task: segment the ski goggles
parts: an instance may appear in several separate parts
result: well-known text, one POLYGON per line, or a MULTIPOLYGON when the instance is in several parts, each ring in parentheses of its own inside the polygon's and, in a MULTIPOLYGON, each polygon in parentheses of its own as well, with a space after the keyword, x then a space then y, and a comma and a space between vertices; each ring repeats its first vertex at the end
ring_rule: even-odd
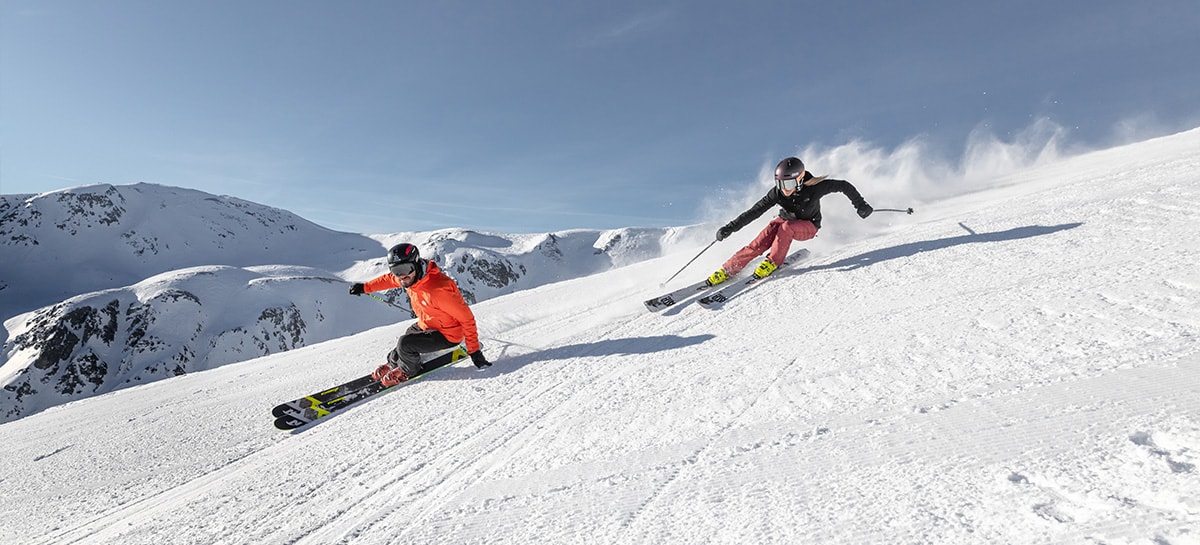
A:
POLYGON ((777 181, 780 189, 789 191, 796 190, 801 182, 798 176, 797 178, 783 179, 777 181))
POLYGON ((416 267, 414 263, 410 262, 400 262, 402 263, 390 264, 389 269, 394 276, 404 276, 412 274, 416 271, 416 267))

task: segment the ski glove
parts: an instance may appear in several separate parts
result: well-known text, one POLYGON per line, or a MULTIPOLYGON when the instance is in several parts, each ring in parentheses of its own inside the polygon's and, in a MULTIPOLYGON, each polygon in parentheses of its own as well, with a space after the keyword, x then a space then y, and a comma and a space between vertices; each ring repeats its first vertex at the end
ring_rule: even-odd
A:
POLYGON ((363 283, 353 283, 349 289, 349 293, 356 296, 360 295, 364 293, 365 288, 363 283))
POLYGON ((868 204, 864 202, 862 206, 857 207, 857 212, 860 217, 864 219, 871 215, 874 209, 868 204))
POLYGON ((483 354, 482 350, 478 350, 469 354, 470 357, 475 366, 479 369, 484 369, 492 365, 486 358, 483 354))
POLYGON ((716 236, 716 241, 721 241, 730 236, 734 231, 734 229, 728 225, 726 225, 718 229, 716 236))

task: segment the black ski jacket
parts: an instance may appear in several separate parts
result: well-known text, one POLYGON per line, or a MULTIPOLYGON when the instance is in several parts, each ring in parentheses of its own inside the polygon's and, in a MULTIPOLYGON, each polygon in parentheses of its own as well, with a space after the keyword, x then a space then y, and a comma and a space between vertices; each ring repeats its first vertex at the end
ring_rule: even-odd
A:
MULTIPOLYGON (((788 220, 809 220, 819 229, 821 225, 820 199, 830 193, 839 192, 845 194, 856 209, 868 204, 854 186, 845 180, 826 179, 813 185, 802 185, 790 196, 784 196, 778 186, 774 187, 748 210, 737 217, 725 226, 733 231, 739 230, 758 218, 775 204, 781 207, 779 217, 788 220)), ((813 176, 811 172, 806 172, 804 181, 812 180, 813 176)))

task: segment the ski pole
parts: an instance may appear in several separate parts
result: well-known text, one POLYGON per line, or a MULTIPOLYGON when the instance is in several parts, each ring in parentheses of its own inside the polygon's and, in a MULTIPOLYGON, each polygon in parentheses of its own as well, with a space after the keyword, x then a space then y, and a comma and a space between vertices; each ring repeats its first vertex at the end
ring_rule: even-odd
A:
POLYGON ((718 241, 714 240, 694 257, 678 271, 666 280, 660 284, 660 288, 664 286, 671 280, 685 269, 693 262, 700 257, 701 253, 702 254, 714 245, 718 241))
POLYGON ((906 209, 877 208, 873 212, 902 212, 906 213, 910 215, 914 213, 914 209, 910 207, 906 209))
POLYGON ((374 299, 389 305, 393 307, 407 312, 414 317, 416 316, 414 311, 407 307, 401 306, 379 297, 371 293, 365 293, 369 296, 374 299))
POLYGON ((543 348, 539 348, 531 346, 513 342, 498 338, 494 337, 486 337, 486 339, 510 346, 525 348, 535 351, 544 351, 548 349, 543 348))

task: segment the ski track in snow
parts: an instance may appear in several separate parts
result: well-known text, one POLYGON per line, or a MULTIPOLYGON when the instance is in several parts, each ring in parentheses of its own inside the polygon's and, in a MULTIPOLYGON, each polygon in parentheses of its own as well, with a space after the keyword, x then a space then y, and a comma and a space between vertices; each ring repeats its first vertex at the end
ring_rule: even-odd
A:
MULTIPOLYGON (((268 411, 275 403, 357 375, 390 347, 407 322, 310 347, 84 400, 0 425, 1 483, 21 501, 0 514, 0 541, 17 543, 759 543, 1200 543, 1200 321, 1197 224, 1200 219, 1200 130, 1039 167, 994 189, 929 205, 887 233, 819 254, 712 311, 687 303, 661 315, 645 313, 640 302, 658 290, 639 286, 678 264, 678 256, 490 300, 475 306, 494 368, 480 373, 463 362, 292 434, 274 431, 268 411)), ((833 195, 828 228, 858 218, 835 217, 833 195)))

